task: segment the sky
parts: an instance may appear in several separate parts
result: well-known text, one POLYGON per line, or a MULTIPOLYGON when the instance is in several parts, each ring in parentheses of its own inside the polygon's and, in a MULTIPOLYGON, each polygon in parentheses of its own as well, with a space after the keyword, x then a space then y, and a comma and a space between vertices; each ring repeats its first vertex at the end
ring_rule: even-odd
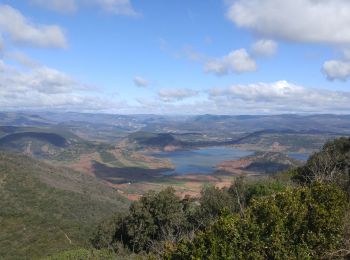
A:
POLYGON ((39 110, 127 114, 273 114, 296 113, 350 113, 350 1, 345 0, 172 0, 0 0, 0 110, 34 111, 39 110))

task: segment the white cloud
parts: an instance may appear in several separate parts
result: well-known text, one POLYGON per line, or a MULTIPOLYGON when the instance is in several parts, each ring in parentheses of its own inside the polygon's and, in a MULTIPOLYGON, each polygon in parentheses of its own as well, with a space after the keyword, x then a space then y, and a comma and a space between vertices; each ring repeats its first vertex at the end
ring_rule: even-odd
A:
POLYGON ((117 108, 119 104, 111 100, 99 96, 91 87, 77 81, 66 74, 51 68, 45 67, 36 67, 32 69, 24 71, 9 66, 0 59, 0 109, 28 109, 32 108, 39 109, 50 109, 81 110, 88 110, 90 111, 112 109, 117 108))
POLYGON ((350 48, 345 48, 344 50, 343 48, 343 53, 344 59, 349 60, 350 60, 350 48))
POLYGON ((18 51, 15 51, 11 52, 5 52, 4 56, 9 59, 13 60, 18 63, 26 67, 34 67, 39 66, 39 63, 36 61, 32 59, 22 52, 18 51))
POLYGON ((162 101, 167 102, 172 102, 179 101, 198 95, 198 92, 191 89, 187 89, 181 88, 183 89, 162 89, 158 92, 158 96, 162 101))
POLYGON ((270 113, 299 112, 312 112, 316 113, 325 112, 340 112, 350 111, 350 92, 340 91, 335 91, 307 88, 284 81, 269 83, 259 83, 247 85, 235 85, 225 88, 214 88, 209 90, 209 99, 213 101, 223 112, 232 109, 232 113, 236 109, 247 111, 251 113, 259 113, 263 112, 270 113))
POLYGON ((250 56, 245 49, 240 49, 232 52, 227 55, 219 59, 214 59, 207 61, 204 68, 205 72, 210 73, 214 73, 218 75, 225 75, 231 73, 239 73, 256 71, 257 67, 256 63, 250 56))
POLYGON ((162 100, 139 99, 140 110, 147 111, 150 113, 163 114, 203 114, 207 113, 214 114, 271 114, 294 113, 337 113, 348 114, 350 111, 350 92, 308 88, 282 80, 270 83, 259 83, 243 85, 235 85, 227 87, 217 88, 212 88, 207 91, 208 96, 199 96, 181 103, 173 102, 165 102, 162 100))
POLYGON ((350 1, 346 0, 262 0, 236 0, 230 6, 227 15, 229 19, 235 23, 239 27, 249 29, 260 35, 298 42, 317 43, 346 44, 350 44, 350 1))
POLYGON ((339 80, 346 81, 350 76, 350 61, 332 60, 328 61, 326 61, 323 65, 323 71, 329 80, 334 80, 338 79, 339 80))
POLYGON ((144 78, 139 76, 135 76, 133 80, 135 85, 138 87, 148 87, 150 83, 149 81, 144 78))
POLYGON ((84 86, 79 83, 66 74, 51 68, 45 67, 39 67, 31 71, 31 73, 26 74, 22 74, 21 77, 18 77, 19 81, 17 82, 26 86, 39 92, 49 94, 66 93, 70 93, 74 90, 84 89, 84 86))
POLYGON ((4 72, 6 69, 6 64, 2 61, 4 60, 0 60, 0 72, 4 72))
POLYGON ((260 40, 256 42, 255 42, 252 47, 252 51, 255 56, 273 56, 277 51, 278 45, 275 41, 271 40, 260 40))
POLYGON ((103 10, 111 13, 120 15, 137 16, 138 14, 133 8, 131 4, 130 0, 96 0, 96 3, 100 5, 103 10))
POLYGON ((22 71, 15 68, 7 65, 3 62, 3 69, 0 75, 0 87, 9 91, 22 92, 33 92, 48 94, 67 93, 71 93, 75 91, 80 90, 88 89, 88 87, 78 82, 69 76, 64 73, 54 69, 46 67, 36 67, 28 71, 22 71))
POLYGON ((30 0, 30 2, 39 6, 49 9, 64 13, 70 13, 75 11, 80 8, 90 6, 94 7, 96 6, 102 10, 106 12, 118 15, 135 16, 139 15, 134 9, 130 1, 131 0, 30 0))
POLYGON ((0 4, 0 33, 4 36, 10 37, 10 40, 16 43, 30 45, 37 47, 42 47, 65 48, 67 45, 67 41, 64 34, 62 29, 58 26, 54 25, 47 25, 35 24, 25 17, 17 10, 8 5, 4 5, 0 4))

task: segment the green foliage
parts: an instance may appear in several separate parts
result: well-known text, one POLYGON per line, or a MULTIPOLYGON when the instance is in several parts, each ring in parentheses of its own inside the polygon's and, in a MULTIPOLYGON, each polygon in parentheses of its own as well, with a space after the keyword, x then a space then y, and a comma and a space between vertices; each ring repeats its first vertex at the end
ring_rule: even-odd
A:
POLYGON ((202 189, 200 200, 199 198, 200 207, 197 212, 195 219, 199 222, 199 225, 205 226, 210 224, 213 219, 220 215, 221 212, 225 210, 231 212, 231 213, 239 211, 239 205, 237 204, 234 196, 230 196, 232 195, 224 189, 220 189, 214 186, 209 186, 202 189))
POLYGON ((350 138, 343 137, 326 143, 320 152, 314 154, 310 157, 305 166, 300 167, 296 170, 293 178, 296 182, 304 184, 309 184, 315 182, 332 183, 337 185, 346 191, 350 194, 350 171, 349 173, 350 165, 350 138))
POLYGON ((134 202, 130 208, 127 216, 122 216, 118 215, 109 221, 105 221, 100 224, 96 230, 91 240, 93 246, 98 249, 105 248, 113 248, 116 252, 120 243, 128 247, 131 251, 136 252, 146 251, 149 252, 162 251, 167 247, 171 247, 185 237, 191 237, 196 230, 203 230, 214 223, 222 213, 232 214, 237 213, 243 214, 246 207, 253 199, 270 195, 281 190, 285 190, 285 186, 279 182, 271 179, 267 179, 262 182, 257 182, 247 181, 242 178, 238 178, 229 189, 222 189, 212 186, 204 187, 202 191, 201 196, 198 200, 188 197, 181 199, 177 197, 173 189, 169 188, 158 193, 150 192, 144 195, 138 202, 134 202))
POLYGON ((118 228, 123 224, 124 218, 121 214, 117 214, 111 218, 105 220, 100 223, 94 231, 90 241, 94 248, 99 249, 107 248, 108 249, 114 249, 116 248, 115 233, 118 228))
POLYGON ((247 185, 244 196, 245 198, 245 202, 248 206, 252 200, 253 199, 272 195, 278 192, 283 192, 286 188, 286 184, 279 181, 269 180, 265 181, 261 181, 247 185))
POLYGON ((81 248, 83 249, 78 249, 67 251, 62 252, 58 254, 48 257, 47 257, 42 260, 111 260, 116 259, 116 256, 113 251, 107 250, 106 249, 102 250, 97 250, 85 249, 81 248))
POLYGON ((0 255, 0 259, 13 259, 36 258, 61 251, 87 245, 92 227, 108 216, 127 209, 128 203, 116 191, 101 184, 95 179, 67 169, 54 167, 31 158, 12 154, 0 153, 0 255))
POLYGON ((345 213, 348 206, 348 198, 344 192, 349 190, 349 176, 348 169, 350 158, 350 139, 342 138, 326 144, 321 152, 312 156, 304 167, 285 172, 279 176, 274 176, 252 181, 238 177, 229 188, 220 189, 213 186, 206 187, 202 190, 201 197, 195 200, 190 198, 179 199, 171 188, 159 193, 150 192, 131 206, 128 216, 115 220, 114 233, 100 227, 97 237, 108 239, 96 239, 95 248, 113 248, 117 253, 122 243, 133 252, 145 251, 161 255, 167 259, 317 259, 331 255, 338 250, 350 232, 350 225, 345 213), (291 186, 290 176, 307 186, 291 186))
POLYGON ((203 188, 199 202, 200 206, 195 214, 194 219, 198 222, 198 226, 207 226, 223 212, 234 213, 243 213, 244 209, 249 205, 252 199, 266 196, 283 191, 286 189, 287 184, 270 178, 267 178, 263 180, 255 181, 249 181, 239 176, 228 189, 224 188, 220 189, 214 186, 208 186, 203 188))
POLYGON ((147 250, 152 240, 160 240, 170 236, 175 236, 184 221, 183 208, 180 198, 175 195, 175 191, 171 188, 168 188, 158 193, 149 192, 138 201, 131 205, 129 216, 125 219, 126 238, 124 242, 134 251, 147 250))
POLYGON ((305 259, 318 258, 338 246, 342 238, 343 227, 342 223, 346 207, 346 197, 343 192, 333 186, 316 184, 309 188, 300 188, 292 189, 253 201, 251 206, 247 208, 243 217, 236 215, 222 215, 215 224, 198 234, 193 241, 185 240, 179 244, 175 251, 166 256, 170 259, 305 259))
POLYGON ((117 253, 112 250, 108 249, 99 249, 101 250, 94 249, 78 248, 80 249, 75 249, 61 252, 48 257, 41 259, 44 260, 133 260, 150 259, 154 259, 151 255, 139 254, 135 254, 127 250, 121 248, 117 253))
POLYGON ((99 152, 100 155, 102 160, 104 163, 108 163, 115 162, 116 160, 115 156, 112 153, 105 150, 103 150, 99 152))

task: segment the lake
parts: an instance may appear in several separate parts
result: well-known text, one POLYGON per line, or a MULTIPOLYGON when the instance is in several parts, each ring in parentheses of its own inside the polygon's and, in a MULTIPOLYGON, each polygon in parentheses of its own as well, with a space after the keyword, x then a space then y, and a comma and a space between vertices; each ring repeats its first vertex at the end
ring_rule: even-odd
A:
POLYGON ((180 151, 164 152, 152 153, 151 155, 155 157, 168 159, 175 165, 176 170, 163 173, 168 175, 175 174, 181 175, 192 174, 210 174, 214 172, 216 165, 223 161, 239 159, 246 156, 251 155, 255 152, 252 151, 244 150, 236 148, 228 147, 212 147, 195 150, 186 150, 180 151))
POLYGON ((287 155, 291 158, 302 161, 307 161, 309 159, 310 155, 311 154, 301 153, 287 153, 287 155))

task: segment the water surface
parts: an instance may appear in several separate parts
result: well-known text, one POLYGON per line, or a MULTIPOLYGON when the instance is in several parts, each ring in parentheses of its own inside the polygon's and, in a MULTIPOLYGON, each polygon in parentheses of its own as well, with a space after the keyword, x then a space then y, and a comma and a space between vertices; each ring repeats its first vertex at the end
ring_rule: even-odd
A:
POLYGON ((288 153, 287 155, 291 158, 302 161, 307 161, 309 159, 310 155, 311 154, 301 153, 288 153))
POLYGON ((212 147, 195 150, 188 150, 180 151, 164 152, 152 153, 151 155, 155 157, 168 159, 175 165, 176 169, 163 174, 176 174, 180 175, 193 174, 209 174, 214 172, 216 165, 223 161, 232 160, 236 160, 249 155, 251 155, 255 152, 251 151, 229 147, 212 147))

